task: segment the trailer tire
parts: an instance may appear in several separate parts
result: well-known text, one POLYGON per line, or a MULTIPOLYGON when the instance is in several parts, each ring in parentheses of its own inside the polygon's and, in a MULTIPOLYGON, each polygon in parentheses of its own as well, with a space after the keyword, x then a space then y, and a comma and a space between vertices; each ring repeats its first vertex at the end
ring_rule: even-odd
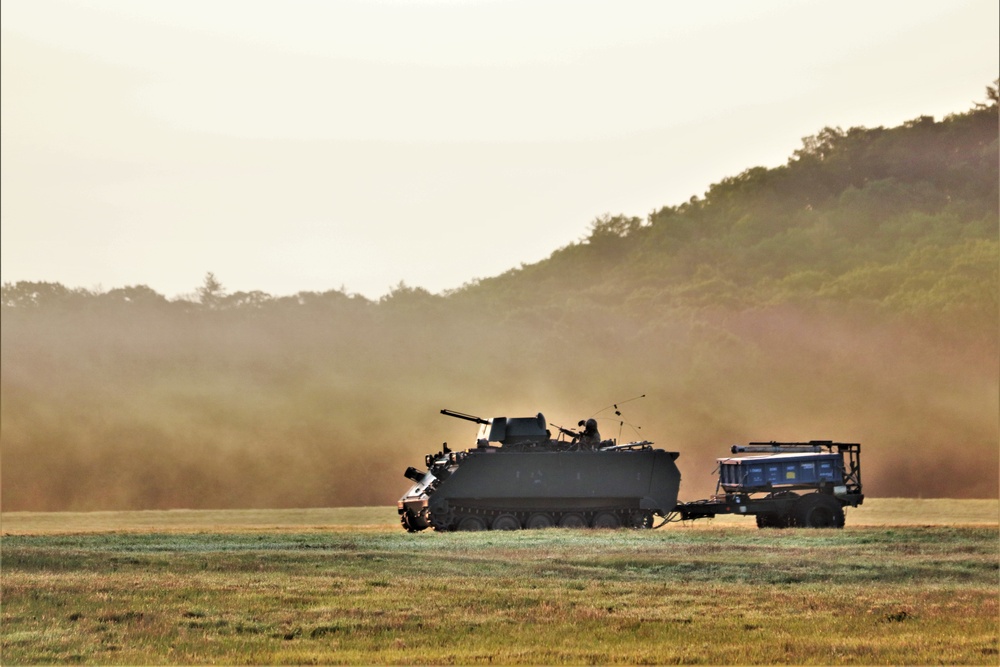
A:
POLYGON ((832 496, 822 493, 812 493, 801 498, 796 504, 795 513, 796 526, 806 528, 843 528, 845 523, 845 517, 842 505, 832 496))
POLYGON ((756 521, 758 528, 762 529, 767 528, 773 528, 782 529, 788 527, 788 520, 786 515, 773 513, 756 514, 756 521))
POLYGON ((779 509, 772 512, 764 512, 756 516, 758 528, 771 528, 782 529, 796 526, 796 510, 798 503, 799 494, 792 491, 777 491, 767 495, 766 500, 781 501, 773 505, 779 509))

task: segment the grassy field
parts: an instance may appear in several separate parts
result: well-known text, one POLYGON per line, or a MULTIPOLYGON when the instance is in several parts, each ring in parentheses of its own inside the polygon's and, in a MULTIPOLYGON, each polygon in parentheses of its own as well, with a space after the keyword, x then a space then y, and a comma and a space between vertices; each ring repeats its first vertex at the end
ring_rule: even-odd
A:
POLYGON ((784 663, 807 664, 996 664, 1000 658, 1000 549, 995 501, 877 501, 867 506, 868 520, 852 509, 846 530, 755 530, 750 521, 672 526, 656 531, 536 531, 515 533, 407 534, 395 525, 392 508, 258 512, 177 512, 68 515, 3 514, 2 550, 2 664, 49 663, 134 664, 245 664, 332 663, 450 664, 493 663, 569 664, 784 663), (893 520, 914 502, 922 503, 923 520, 893 520), (948 520, 928 521, 930 503, 948 520))
MULTIPOLYGON (((356 528, 399 528, 399 519, 395 507, 351 507, 275 510, 185 510, 67 513, 57 512, 21 512, 0 514, 0 530, 4 534, 46 534, 121 531, 195 532, 209 530, 219 532, 254 530, 327 530, 348 526, 356 528)), ((848 526, 969 525, 1000 526, 1000 500, 909 499, 905 498, 868 498, 861 507, 847 509, 848 526)), ((756 529, 753 519, 736 515, 723 515, 711 520, 702 520, 684 525, 684 529, 702 529, 720 526, 732 526, 756 529)))

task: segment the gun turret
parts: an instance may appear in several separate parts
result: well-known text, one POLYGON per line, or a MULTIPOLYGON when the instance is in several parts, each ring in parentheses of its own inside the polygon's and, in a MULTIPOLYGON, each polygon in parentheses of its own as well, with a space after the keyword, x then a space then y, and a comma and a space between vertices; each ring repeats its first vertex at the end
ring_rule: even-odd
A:
POLYGON ((491 424, 489 420, 476 416, 447 409, 443 409, 439 412, 444 415, 461 419, 474 422, 478 424, 491 424))

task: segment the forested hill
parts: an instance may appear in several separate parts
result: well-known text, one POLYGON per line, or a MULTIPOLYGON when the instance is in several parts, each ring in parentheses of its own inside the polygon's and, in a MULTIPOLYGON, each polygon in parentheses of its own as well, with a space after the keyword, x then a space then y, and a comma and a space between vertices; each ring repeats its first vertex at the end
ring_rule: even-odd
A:
POLYGON ((558 250, 548 259, 466 287, 458 295, 491 302, 500 299, 516 310, 518 302, 539 305, 588 304, 640 316, 681 308, 753 308, 780 305, 865 304, 883 311, 949 319, 959 314, 983 324, 996 321, 998 248, 998 118, 994 87, 990 103, 939 121, 925 115, 896 128, 827 128, 807 139, 783 167, 756 167, 713 185, 703 197, 653 212, 646 218, 604 215, 593 222, 586 240, 558 250))
POLYGON ((440 417, 441 407, 489 417, 545 414, 550 422, 563 425, 594 416, 604 437, 649 440, 680 455, 681 500, 705 498, 715 490, 715 459, 739 441, 826 439, 862 443, 867 496, 994 497, 1000 494, 997 407, 1000 396, 997 90, 991 86, 989 103, 938 121, 925 116, 891 129, 826 129, 809 138, 782 168, 754 168, 714 185, 702 197, 637 218, 604 216, 593 222, 586 239, 555 251, 548 259, 438 295, 402 284, 377 302, 336 290, 276 297, 259 291, 229 293, 212 273, 190 297, 170 300, 141 284, 97 292, 37 281, 3 285, 0 324, 0 494, 3 511, 390 505, 410 486, 401 473, 447 442, 470 447, 475 435, 468 423, 440 417))
MULTIPOLYGON (((994 314, 997 310, 998 172, 998 111, 995 87, 989 87, 989 102, 938 121, 925 115, 895 128, 827 128, 807 139, 783 167, 754 167, 711 186, 705 195, 676 206, 666 206, 644 218, 605 214, 592 222, 585 239, 556 251, 547 259, 437 295, 401 284, 378 302, 383 305, 472 308, 512 312, 567 305, 644 316, 659 309, 743 309, 787 304, 864 303, 884 311, 950 318, 956 313, 994 314)), ((167 301, 144 285, 114 289, 104 294, 47 283, 4 284, 2 304, 10 306, 68 303, 90 297, 110 302, 153 304, 167 301)), ((221 284, 211 276, 187 305, 235 309, 293 303, 346 302, 348 295, 337 291, 277 297, 259 291, 226 294, 221 284)), ((351 294, 355 306, 368 300, 351 294)))

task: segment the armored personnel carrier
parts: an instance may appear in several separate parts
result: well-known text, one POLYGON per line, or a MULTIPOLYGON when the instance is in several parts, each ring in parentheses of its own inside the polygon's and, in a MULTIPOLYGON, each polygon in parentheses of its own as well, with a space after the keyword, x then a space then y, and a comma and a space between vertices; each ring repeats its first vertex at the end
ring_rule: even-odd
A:
POLYGON ((438 531, 512 530, 558 526, 583 528, 651 527, 656 516, 666 517, 676 506, 681 476, 674 462, 679 454, 653 448, 649 441, 620 444, 613 440, 589 442, 586 433, 558 427, 557 439, 553 439, 544 416, 484 418, 444 409, 442 414, 480 424, 475 446, 463 451, 453 451, 445 445, 440 452, 425 456, 426 471, 411 467, 403 474, 414 483, 397 503, 403 528, 413 533, 430 527, 438 531))

